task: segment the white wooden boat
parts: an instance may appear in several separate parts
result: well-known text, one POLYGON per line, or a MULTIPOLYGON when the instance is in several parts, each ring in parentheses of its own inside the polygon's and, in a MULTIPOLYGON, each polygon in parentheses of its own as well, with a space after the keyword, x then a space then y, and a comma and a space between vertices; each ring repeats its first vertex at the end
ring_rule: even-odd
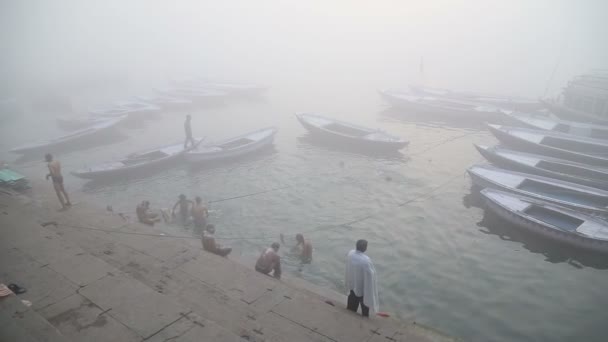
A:
POLYGON ((360 146, 368 147, 385 150, 398 150, 406 146, 409 142, 400 138, 379 130, 363 127, 353 124, 313 114, 304 113, 295 115, 304 127, 313 134, 360 146))
POLYGON ((604 140, 588 138, 567 134, 523 128, 500 125, 495 125, 489 124, 488 127, 498 140, 507 145, 522 150, 552 156, 557 158, 570 160, 583 163, 600 166, 608 166, 608 141, 604 140))
POLYGON ((184 155, 188 162, 195 163, 206 162, 234 158, 249 154, 271 145, 273 142, 277 129, 273 127, 266 128, 247 133, 239 136, 215 143, 200 145, 196 148, 189 151, 184 155))
POLYGON ((159 94, 155 95, 147 96, 135 96, 136 100, 156 105, 164 109, 169 109, 182 108, 190 106, 194 103, 192 100, 175 96, 159 94))
POLYGON ((259 95, 265 91, 267 87, 262 85, 250 83, 219 82, 197 77, 187 77, 189 78, 175 79, 171 82, 178 87, 188 87, 206 89, 215 90, 227 93, 229 95, 239 95, 244 96, 259 95))
POLYGON ((542 108, 542 103, 538 100, 515 96, 508 96, 495 94, 461 91, 455 91, 447 89, 427 87, 418 85, 411 85, 410 89, 415 95, 432 96, 445 97, 465 100, 492 105, 497 107, 523 111, 534 111, 542 108))
POLYGON ((512 192, 561 205, 583 211, 604 216, 608 215, 608 191, 577 184, 556 179, 502 169, 491 166, 474 165, 467 170, 475 185, 482 188, 492 188, 512 192))
POLYGON ((92 108, 88 112, 91 116, 98 117, 117 117, 127 115, 130 117, 144 117, 161 112, 161 108, 156 105, 139 101, 119 101, 109 106, 101 106, 92 108))
POLYGON ((485 189, 480 192, 485 199, 486 207, 503 219, 517 227, 550 239, 576 247, 603 253, 608 253, 608 221, 561 206, 527 197, 492 189, 485 189))
MULTIPOLYGON (((112 176, 119 176, 133 172, 139 171, 150 170, 163 165, 168 165, 174 162, 179 158, 187 151, 191 149, 191 147, 184 149, 184 142, 154 148, 131 154, 120 160, 102 163, 89 167, 85 167, 70 173, 81 178, 89 179, 102 178, 112 176)), ((200 139, 195 140, 200 141, 200 139)))
POLYGON ((30 143, 14 148, 10 152, 23 154, 32 152, 52 150, 63 146, 76 144, 108 131, 114 127, 127 117, 123 116, 99 121, 91 126, 73 131, 68 134, 55 138, 38 142, 30 143))
POLYGON ((601 189, 608 190, 608 168, 599 167, 551 157, 535 154, 526 153, 499 147, 490 147, 475 144, 476 149, 490 162, 499 167, 558 179, 601 189))
POLYGON ((169 96, 184 98, 198 103, 216 103, 225 100, 227 93, 223 91, 216 90, 198 87, 164 87, 162 88, 155 88, 156 92, 162 95, 169 96))
POLYGON ((538 115, 532 115, 516 112, 504 113, 511 119, 530 128, 550 131, 569 134, 591 138, 600 139, 608 139, 608 126, 570 121, 538 115))
MULTIPOLYGON (((69 130, 70 131, 84 128, 96 125, 98 123, 112 119, 112 118, 103 117, 83 116, 61 116, 56 118, 56 122, 59 127, 65 130, 69 130)), ((128 117, 125 114, 124 118, 128 117)))
POLYGON ((466 100, 444 97, 440 97, 424 95, 415 95, 411 93, 394 90, 383 90, 379 92, 385 100, 394 107, 406 110, 415 113, 426 113, 438 115, 447 115, 454 118, 473 118, 490 119, 504 112, 505 111, 495 106, 478 103, 466 100))
POLYGON ((557 101, 550 99, 541 99, 541 103, 550 111, 562 119, 589 122, 602 125, 608 125, 608 118, 604 118, 588 113, 584 111, 571 108, 565 106, 557 101))

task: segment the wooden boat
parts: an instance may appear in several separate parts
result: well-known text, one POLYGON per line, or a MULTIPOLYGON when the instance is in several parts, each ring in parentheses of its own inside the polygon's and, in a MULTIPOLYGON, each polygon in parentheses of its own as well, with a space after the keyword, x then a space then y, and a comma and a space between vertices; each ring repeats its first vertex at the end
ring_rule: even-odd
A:
POLYGON ((541 103, 545 106, 544 107, 553 113, 557 116, 563 119, 589 122, 602 125, 608 125, 608 119, 599 117, 595 115, 590 114, 584 111, 571 108, 567 107, 560 103, 554 100, 548 99, 541 99, 541 103))
POLYGON ((415 95, 411 93, 392 90, 383 90, 379 92, 385 100, 394 107, 407 110, 413 112, 418 113, 441 114, 456 118, 461 118, 465 117, 474 118, 484 118, 486 119, 496 117, 503 112, 499 107, 493 106, 460 99, 422 95, 424 96, 415 95))
POLYGON ((275 127, 269 127, 254 131, 232 138, 215 143, 200 145, 196 148, 189 151, 184 155, 188 162, 195 163, 206 162, 234 158, 249 154, 259 150, 272 144, 277 131, 275 127))
POLYGON ((588 164, 600 166, 608 166, 608 141, 604 140, 581 137, 568 134, 537 130, 499 125, 488 124, 490 131, 504 144, 523 150, 537 153, 588 164))
POLYGON ((171 82, 178 87, 188 87, 213 90, 224 92, 229 95, 246 96, 259 95, 267 89, 267 87, 262 85, 250 83, 242 83, 222 82, 214 81, 196 77, 188 77, 190 78, 175 79, 171 82))
POLYGON ((582 185, 551 178, 511 171, 490 166, 474 165, 467 170, 475 185, 482 188, 492 188, 512 192, 561 205, 575 209, 595 214, 606 216, 608 213, 608 191, 589 187, 582 185))
POLYGON ((92 108, 88 112, 91 116, 98 117, 117 117, 127 115, 130 117, 138 116, 139 117, 158 113, 162 110, 159 106, 152 104, 139 101, 120 101, 108 106, 103 106, 92 108))
POLYGON ((127 117, 123 116, 99 121, 93 125, 88 127, 73 131, 66 135, 56 138, 38 142, 30 143, 14 148, 10 152, 23 154, 40 151, 45 151, 58 148, 59 147, 67 145, 72 145, 106 132, 113 128, 127 117))
POLYGON ((107 162, 84 168, 71 172, 74 176, 87 179, 101 178, 110 176, 123 175, 131 172, 149 170, 159 166, 170 164, 180 157, 192 147, 184 149, 184 143, 180 142, 131 154, 124 158, 117 161, 107 162))
POLYGON ((556 158, 549 157, 542 155, 521 152, 499 147, 489 147, 475 144, 476 149, 489 161, 495 165, 503 168, 559 179, 570 182, 597 188, 608 190, 608 168, 603 168, 556 158))
POLYGON ((485 189, 480 192, 485 200, 487 208, 508 222, 518 227, 544 237, 576 247, 603 253, 608 253, 608 221, 561 206, 527 197, 492 189, 485 189))
POLYGON ((222 91, 203 88, 197 87, 165 87, 163 88, 156 88, 155 91, 161 95, 168 96, 184 98, 198 103, 212 103, 219 102, 223 101, 226 97, 227 93, 222 91))
POLYGON ((384 150, 398 150, 406 146, 410 142, 395 136, 393 136, 379 130, 363 127, 349 123, 313 114, 302 113, 295 115, 300 123, 309 131, 314 134, 345 142, 350 144, 384 150))
POLYGON ((538 115, 531 115, 515 112, 504 114, 516 122, 524 125, 530 128, 544 130, 561 133, 571 134, 590 138, 601 139, 608 139, 608 126, 570 121, 538 115))
POLYGON ((427 87, 416 85, 412 85, 408 88, 416 95, 431 96, 445 97, 465 100, 492 105, 497 107, 523 111, 534 111, 542 108, 542 103, 538 100, 515 96, 509 96, 494 94, 460 91, 453 91, 448 89, 427 87))
POLYGON ((158 95, 146 96, 136 96, 135 99, 146 103, 150 103, 158 106, 164 109, 169 109, 182 108, 187 107, 193 104, 192 100, 185 98, 181 98, 176 96, 157 94, 158 95))
POLYGON ((88 127, 93 126, 101 122, 111 119, 111 118, 102 117, 82 116, 61 116, 56 118, 56 122, 59 127, 65 130, 70 130, 70 131, 84 128, 88 127))

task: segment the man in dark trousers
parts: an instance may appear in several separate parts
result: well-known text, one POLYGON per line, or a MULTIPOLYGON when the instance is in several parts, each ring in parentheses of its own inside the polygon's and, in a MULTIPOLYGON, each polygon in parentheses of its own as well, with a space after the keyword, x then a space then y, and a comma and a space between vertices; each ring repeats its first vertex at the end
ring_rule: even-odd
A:
POLYGON ((186 137, 184 145, 185 150, 190 142, 192 148, 193 147, 197 144, 196 143, 194 139, 193 140, 191 125, 191 115, 187 115, 185 120, 184 127, 186 137))
POLYGON ((347 256, 345 281, 346 289, 349 293, 347 305, 347 309, 356 312, 361 305, 362 315, 368 318, 370 309, 376 313, 378 312, 378 296, 376 284, 376 272, 373 264, 370 258, 364 254, 367 249, 367 240, 358 240, 356 243, 356 249, 350 251, 347 256))

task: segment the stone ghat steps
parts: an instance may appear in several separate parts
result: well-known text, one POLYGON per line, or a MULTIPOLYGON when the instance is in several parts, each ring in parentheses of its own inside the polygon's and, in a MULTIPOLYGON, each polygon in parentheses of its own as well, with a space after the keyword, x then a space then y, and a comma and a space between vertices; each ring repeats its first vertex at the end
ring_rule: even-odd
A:
POLYGON ((366 320, 345 310, 343 303, 327 304, 324 297, 264 275, 230 260, 202 251, 199 240, 151 237, 137 234, 161 233, 153 228, 137 224, 126 224, 122 218, 108 213, 100 214, 89 208, 74 208, 65 213, 43 212, 31 217, 34 208, 29 205, 9 208, 8 215, 0 215, 4 236, 0 243, 2 258, 13 266, 0 274, 28 288, 27 298, 35 304, 31 308, 69 339, 79 341, 201 341, 436 341, 451 340, 428 329, 387 319, 366 320), (130 234, 111 233, 74 227, 101 228, 130 234), (54 221, 56 225, 40 226, 41 221, 54 221))

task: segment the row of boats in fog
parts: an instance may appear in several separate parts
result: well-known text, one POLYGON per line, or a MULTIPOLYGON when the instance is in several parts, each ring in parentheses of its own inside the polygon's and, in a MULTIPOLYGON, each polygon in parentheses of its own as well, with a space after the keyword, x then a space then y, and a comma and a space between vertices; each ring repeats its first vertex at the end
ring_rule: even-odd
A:
MULTIPOLYGON (((535 100, 412 86, 409 91, 391 90, 380 91, 380 95, 392 106, 409 112, 451 115, 455 118, 478 118, 488 122, 508 122, 509 124, 487 124, 488 129, 502 144, 494 146, 475 145, 476 149, 493 165, 475 165, 468 169, 474 185, 480 189, 487 209, 514 225, 552 239, 596 251, 608 252, 608 130, 608 126, 591 123, 564 120, 541 108, 542 104, 535 100)), ((155 95, 90 110, 86 118, 72 119, 62 118, 57 122, 63 127, 77 128, 67 134, 55 139, 24 145, 11 150, 17 154, 52 150, 109 131, 125 120, 146 118, 166 110, 213 102, 228 96, 256 96, 264 92, 265 87, 248 84, 212 83, 195 78, 172 81, 171 86, 156 89, 155 95)), ((162 146, 131 154, 121 159, 83 168, 71 173, 81 178, 96 179, 166 165, 173 165, 181 160, 197 164, 244 156, 272 145, 277 131, 276 127, 267 127, 216 142, 197 139, 195 144, 186 148, 182 142, 162 146)), ((408 141, 380 130, 366 127, 312 113, 300 113, 295 117, 312 136, 353 147, 377 152, 397 151, 408 145, 408 141)))
POLYGON ((551 115, 512 113, 505 113, 515 126, 488 124, 489 131, 499 140, 500 145, 494 146, 474 145, 480 154, 493 165, 475 165, 467 169, 474 186, 479 189, 487 209, 513 225, 550 239, 596 252, 608 252, 608 166, 608 126, 562 120, 551 115))

